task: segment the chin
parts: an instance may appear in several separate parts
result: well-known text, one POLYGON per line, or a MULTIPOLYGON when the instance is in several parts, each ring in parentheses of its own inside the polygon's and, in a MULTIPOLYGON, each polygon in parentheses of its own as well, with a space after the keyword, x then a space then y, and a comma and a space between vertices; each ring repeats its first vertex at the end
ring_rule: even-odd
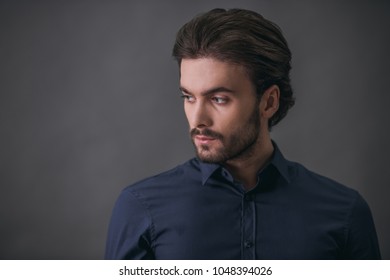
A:
POLYGON ((197 153, 197 158, 201 161, 207 163, 221 163, 223 160, 222 156, 220 154, 214 153, 207 153, 207 154, 200 152, 202 153, 197 153))

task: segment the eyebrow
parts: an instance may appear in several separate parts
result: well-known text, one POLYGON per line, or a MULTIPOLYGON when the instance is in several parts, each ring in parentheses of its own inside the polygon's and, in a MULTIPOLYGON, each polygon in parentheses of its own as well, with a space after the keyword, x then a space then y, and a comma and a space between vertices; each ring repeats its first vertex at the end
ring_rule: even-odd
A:
MULTIPOLYGON (((234 93, 235 93, 235 91, 231 89, 224 87, 214 87, 216 88, 212 88, 201 93, 202 96, 204 96, 221 92, 234 93)), ((179 87, 179 88, 181 92, 187 93, 188 94, 192 94, 191 92, 182 86, 179 87)))

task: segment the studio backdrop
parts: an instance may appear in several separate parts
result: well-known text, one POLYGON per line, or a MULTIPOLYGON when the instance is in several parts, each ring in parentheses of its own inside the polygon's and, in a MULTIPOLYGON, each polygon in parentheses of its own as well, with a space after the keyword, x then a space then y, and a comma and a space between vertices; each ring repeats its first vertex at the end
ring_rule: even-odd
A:
POLYGON ((390 75, 389 48, 390 5, 388 1, 248 1, 21 1, 1 0, 0 5, 0 236, 0 259, 102 259, 108 223, 114 203, 122 188, 143 178, 169 169, 194 156, 178 87, 178 67, 170 55, 177 30, 195 15, 216 7, 253 9, 279 25, 288 41, 293 55, 291 79, 296 98, 296 104, 285 119, 273 129, 272 136, 288 159, 299 162, 316 172, 332 178, 360 192, 370 205, 376 225, 383 258, 390 259, 390 228, 389 145, 390 95, 388 83, 390 75))

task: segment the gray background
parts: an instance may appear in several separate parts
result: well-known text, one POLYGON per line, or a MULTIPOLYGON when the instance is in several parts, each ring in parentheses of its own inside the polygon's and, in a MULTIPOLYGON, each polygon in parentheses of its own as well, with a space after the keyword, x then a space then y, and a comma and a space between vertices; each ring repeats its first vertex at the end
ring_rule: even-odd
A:
POLYGON ((287 158, 303 163, 312 170, 335 179, 359 191, 370 204, 377 227, 383 258, 390 259, 389 192, 389 110, 389 30, 390 22, 388 1, 287 1, 192 1, 0 1, 0 8, 0 206, 0 259, 100 259, 103 255, 107 226, 114 202, 122 188, 140 179, 173 167, 193 156, 178 90, 178 69, 170 54, 176 32, 180 26, 197 14, 215 7, 254 9, 281 26, 293 53, 292 81, 298 103, 272 134, 287 158))

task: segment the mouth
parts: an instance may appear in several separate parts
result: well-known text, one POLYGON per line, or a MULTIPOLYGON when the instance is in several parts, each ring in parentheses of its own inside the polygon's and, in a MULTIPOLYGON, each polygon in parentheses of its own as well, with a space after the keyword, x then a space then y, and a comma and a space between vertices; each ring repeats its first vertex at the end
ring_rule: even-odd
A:
POLYGON ((212 143, 211 142, 216 140, 217 139, 212 137, 201 135, 197 135, 194 137, 196 142, 203 145, 208 144, 212 143))

